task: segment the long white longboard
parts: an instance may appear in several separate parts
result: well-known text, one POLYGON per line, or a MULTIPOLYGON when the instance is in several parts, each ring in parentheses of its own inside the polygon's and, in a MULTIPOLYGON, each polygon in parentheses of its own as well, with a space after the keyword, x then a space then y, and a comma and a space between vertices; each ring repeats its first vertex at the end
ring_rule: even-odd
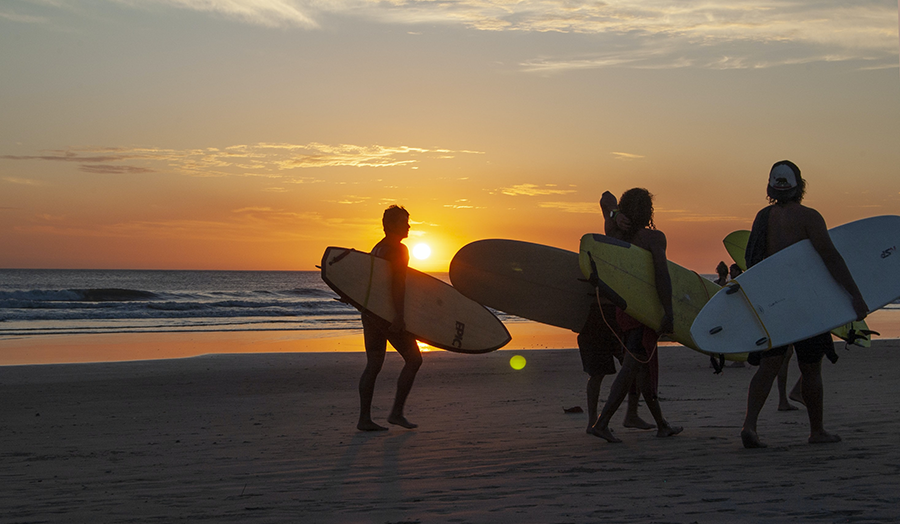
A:
MULTIPOLYGON (((500 320, 485 307, 464 296, 451 286, 436 278, 409 268, 406 277, 406 288, 404 316, 407 330, 419 340, 435 347, 461 353, 486 353, 500 348, 511 340, 511 336, 500 320)), ((325 283, 346 301, 362 311, 368 311, 385 320, 392 321, 396 315, 391 294, 391 269, 387 261, 356 250, 338 247, 328 247, 323 256, 320 272, 325 283)))
MULTIPOLYGON (((878 335, 878 332, 870 330, 865 320, 848 323, 832 330, 832 334, 840 338, 850 344, 862 347, 871 347, 871 335, 878 335)), ((729 254, 742 271, 747 271, 747 266, 745 258, 745 253, 750 234, 750 230, 739 230, 733 232, 725 237, 723 243, 729 254)))
MULTIPOLYGON (((697 316, 691 328, 691 334, 700 349, 715 353, 735 353, 763 350, 792 343, 846 324, 856 318, 849 295, 832 277, 808 239, 804 240, 770 256, 741 275, 710 299, 697 316)), ((843 257, 871 311, 878 309, 900 297, 900 216, 880 216, 865 219, 839 226, 829 231, 832 241, 843 257)))

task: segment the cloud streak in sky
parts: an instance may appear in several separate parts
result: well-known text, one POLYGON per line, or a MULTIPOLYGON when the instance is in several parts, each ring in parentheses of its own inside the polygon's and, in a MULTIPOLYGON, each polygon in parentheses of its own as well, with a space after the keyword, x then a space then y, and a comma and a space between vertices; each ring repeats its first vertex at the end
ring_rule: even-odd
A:
POLYGON ((538 207, 552 209, 557 209, 563 212, 579 214, 601 214, 601 209, 598 202, 541 202, 538 207))
MULTIPOLYGON (((335 17, 350 18, 372 23, 415 26, 441 24, 481 31, 594 35, 587 48, 567 56, 549 54, 522 61, 519 66, 526 72, 546 73, 612 67, 651 68, 699 67, 718 69, 758 68, 819 61, 861 60, 878 63, 874 67, 897 67, 897 4, 891 0, 749 0, 738 2, 731 0, 612 0, 588 2, 567 0, 460 0, 454 1, 408 0, 108 0, 138 9, 184 9, 257 26, 314 30, 329 26, 335 17)), ((45 18, 28 13, 21 7, 0 9, 0 18, 23 23, 37 23, 45 18)), ((41 8, 48 4, 36 1, 41 8)))
POLYGON ((2 177, 0 180, 8 183, 20 185, 37 186, 44 185, 44 182, 34 180, 25 178, 15 177, 2 177))
POLYGON ((548 184, 541 186, 527 183, 525 184, 519 184, 500 189, 499 192, 504 195, 511 196, 534 196, 555 195, 568 194, 576 191, 573 189, 558 189, 554 184, 548 184))
POLYGON ((617 159, 626 161, 631 160, 636 160, 644 158, 644 156, 638 154, 623 152, 611 152, 612 155, 617 159))
POLYGON ((0 155, 1 160, 66 162, 79 164, 80 171, 97 174, 143 174, 157 172, 176 172, 199 177, 250 176, 277 178, 290 178, 290 182, 303 183, 316 181, 315 177, 289 176, 284 172, 299 169, 346 167, 371 168, 405 166, 427 160, 447 160, 461 154, 484 154, 476 151, 456 151, 445 149, 432 149, 404 146, 364 146, 344 144, 332 145, 318 143, 300 144, 276 144, 261 143, 253 145, 238 145, 220 148, 178 150, 157 148, 74 148, 52 151, 38 155, 0 155))
POLYGON ((131 0, 131 4, 160 3, 198 11, 211 12, 249 23, 270 26, 319 27, 329 16, 338 15, 355 17, 386 23, 410 25, 443 23, 460 25, 483 31, 549 32, 615 36, 620 52, 560 59, 538 59, 522 64, 527 71, 539 71, 592 68, 612 66, 661 67, 660 62, 672 67, 691 65, 724 68, 765 67, 779 62, 759 52, 751 54, 736 48, 715 53, 708 53, 710 46, 751 43, 809 47, 791 61, 870 59, 894 56, 897 48, 897 4, 887 0, 857 0, 851 3, 840 0, 753 0, 738 2, 727 0, 612 0, 593 2, 574 2, 570 0, 535 0, 516 2, 497 0, 462 0, 451 2, 436 2, 432 0, 348 0, 328 2, 303 0, 131 0), (680 54, 671 48, 689 51, 680 54), (661 48, 660 38, 667 41, 661 48))
POLYGON ((314 28, 319 25, 309 14, 318 10, 314 8, 317 2, 282 0, 118 0, 136 7, 155 4, 167 5, 196 11, 212 13, 252 24, 273 27, 289 27, 314 28))

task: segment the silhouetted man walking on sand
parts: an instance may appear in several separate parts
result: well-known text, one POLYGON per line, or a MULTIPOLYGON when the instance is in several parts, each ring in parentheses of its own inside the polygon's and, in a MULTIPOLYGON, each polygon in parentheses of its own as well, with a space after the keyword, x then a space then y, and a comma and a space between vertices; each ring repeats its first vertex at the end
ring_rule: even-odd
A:
POLYGON ((362 431, 383 431, 389 428, 376 424, 371 417, 371 408, 376 380, 384 362, 387 342, 391 344, 403 358, 405 363, 398 379, 396 395, 392 409, 387 419, 389 423, 409 429, 418 427, 404 417, 404 406, 415 379, 416 374, 423 361, 416 339, 409 333, 405 331, 404 306, 406 274, 409 258, 408 249, 402 242, 409 234, 409 214, 403 207, 391 205, 384 213, 382 220, 385 236, 370 253, 391 263, 391 294, 396 314, 391 324, 364 310, 362 316, 367 364, 359 382, 360 414, 357 428, 362 431))
MULTIPOLYGON (((833 277, 848 293, 859 321, 866 317, 868 308, 843 258, 832 243, 823 216, 814 209, 801 205, 807 185, 795 163, 785 160, 774 164, 770 172, 767 193, 770 205, 760 211, 754 220, 746 252, 748 267, 798 242, 808 239, 833 277)), ((795 343, 794 347, 801 373, 802 397, 807 408, 810 425, 809 443, 828 443, 841 441, 838 435, 826 432, 823 423, 823 387, 821 373, 821 361, 823 356, 834 350, 830 331, 795 343)), ((767 447, 759 439, 757 432, 758 417, 780 368, 788 345, 750 355, 749 362, 759 364, 759 368, 750 382, 746 416, 741 433, 742 443, 747 448, 767 447)))

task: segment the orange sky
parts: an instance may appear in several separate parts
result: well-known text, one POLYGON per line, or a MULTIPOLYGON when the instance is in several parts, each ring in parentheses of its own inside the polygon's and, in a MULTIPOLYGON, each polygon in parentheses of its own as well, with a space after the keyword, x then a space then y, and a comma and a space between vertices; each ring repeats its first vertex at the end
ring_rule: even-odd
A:
POLYGON ((786 158, 797 162, 810 184, 806 203, 820 210, 831 226, 871 215, 900 214, 900 91, 897 4, 866 0, 849 5, 808 2, 733 3, 687 1, 677 11, 663 1, 620 1, 576 7, 548 0, 522 3, 460 2, 454 10, 433 2, 384 3, 360 1, 353 11, 283 0, 221 4, 187 1, 130 3, 102 2, 76 7, 26 1, 0 7, 0 48, 0 99, 0 267, 313 270, 328 244, 368 249, 380 239, 380 212, 392 202, 405 205, 414 225, 408 245, 426 241, 434 251, 428 262, 412 261, 420 270, 445 271, 454 252, 465 243, 484 238, 513 238, 576 251, 581 234, 602 229, 597 201, 602 193, 643 185, 656 195, 656 224, 668 235, 670 260, 708 274, 726 254, 720 240, 732 230, 745 229, 765 201, 764 186, 771 163, 786 158))

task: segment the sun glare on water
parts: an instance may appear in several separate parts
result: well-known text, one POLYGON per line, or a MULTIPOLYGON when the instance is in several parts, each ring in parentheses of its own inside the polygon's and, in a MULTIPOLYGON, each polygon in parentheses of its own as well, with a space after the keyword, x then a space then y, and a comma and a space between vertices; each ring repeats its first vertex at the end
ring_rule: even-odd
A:
POLYGON ((428 258, 431 254, 431 249, 428 245, 423 243, 419 243, 413 247, 412 253, 415 258, 419 260, 424 260, 428 258))

